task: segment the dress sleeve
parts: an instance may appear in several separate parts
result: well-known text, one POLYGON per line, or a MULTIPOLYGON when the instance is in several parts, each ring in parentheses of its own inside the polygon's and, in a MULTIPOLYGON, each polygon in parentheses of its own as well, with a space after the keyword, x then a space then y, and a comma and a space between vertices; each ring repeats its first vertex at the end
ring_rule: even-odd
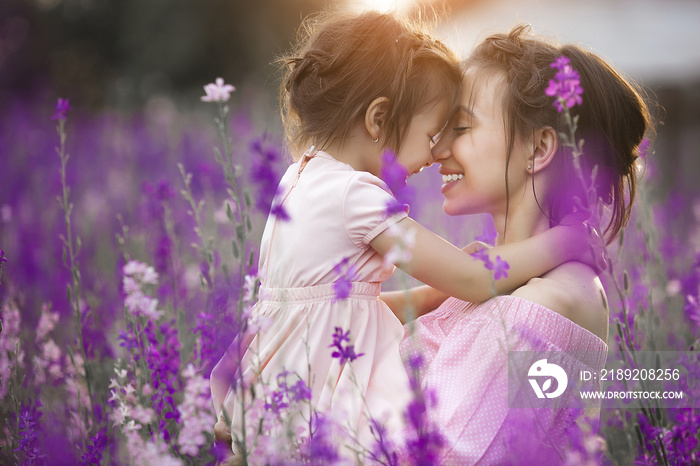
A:
POLYGON ((389 227, 407 216, 409 211, 408 204, 399 205, 385 183, 380 179, 366 172, 356 172, 347 184, 343 198, 343 220, 348 237, 354 245, 360 248, 365 248, 377 236, 389 227))

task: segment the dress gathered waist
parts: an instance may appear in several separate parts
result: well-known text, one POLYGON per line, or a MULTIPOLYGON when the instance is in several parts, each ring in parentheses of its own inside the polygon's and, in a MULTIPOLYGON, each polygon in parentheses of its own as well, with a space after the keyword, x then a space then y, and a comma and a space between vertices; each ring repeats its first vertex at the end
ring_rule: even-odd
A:
MULTIPOLYGON (((272 288, 261 286, 259 290, 259 302, 265 302, 292 303, 321 301, 331 299, 335 297, 334 283, 292 288, 272 288)), ((353 299, 374 300, 378 299, 381 289, 381 283, 363 282, 351 282, 350 292, 348 298, 353 299)))

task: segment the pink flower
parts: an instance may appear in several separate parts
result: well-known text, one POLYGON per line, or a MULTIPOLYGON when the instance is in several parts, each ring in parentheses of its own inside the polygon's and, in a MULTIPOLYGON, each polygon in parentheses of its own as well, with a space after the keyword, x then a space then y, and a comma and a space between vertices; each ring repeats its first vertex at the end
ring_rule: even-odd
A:
POLYGON ((67 98, 65 99, 59 98, 55 106, 55 112, 51 119, 60 120, 66 120, 66 112, 72 108, 69 104, 69 99, 67 98))
POLYGON ((201 100, 205 102, 224 102, 228 101, 230 97, 230 93, 236 90, 234 86, 228 84, 224 84, 223 78, 217 78, 215 83, 207 84, 204 88, 206 95, 201 97, 201 100))
POLYGON ((560 113, 566 108, 571 108, 582 103, 582 99, 583 89, 580 84, 580 77, 577 71, 572 68, 570 64, 570 60, 564 56, 560 56, 549 66, 557 70, 555 79, 549 80, 548 86, 544 93, 555 98, 554 105, 560 113))

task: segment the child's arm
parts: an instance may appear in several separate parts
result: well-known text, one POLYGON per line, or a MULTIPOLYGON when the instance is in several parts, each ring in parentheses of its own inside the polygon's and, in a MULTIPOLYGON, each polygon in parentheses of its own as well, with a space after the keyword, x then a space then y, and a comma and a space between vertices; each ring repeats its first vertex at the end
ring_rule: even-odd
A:
MULTIPOLYGON (((383 300, 402 323, 406 323, 423 315, 439 307, 450 295, 429 286, 425 285, 408 289, 408 290, 381 292, 380 299, 383 300), (409 316, 407 310, 412 307, 412 312, 409 316)), ((484 249, 490 249, 492 246, 480 241, 474 241, 461 249, 470 255, 484 249)))
MULTIPOLYGON (((408 248, 412 254, 410 260, 395 265, 422 282, 459 299, 474 302, 481 302, 494 296, 492 286, 492 271, 487 269, 482 261, 471 256, 425 228, 410 218, 404 218, 393 227, 405 232, 411 231, 415 232, 414 246, 408 248)), ((495 281, 494 285, 496 294, 508 292, 564 262, 581 258, 583 249, 588 254, 588 234, 585 227, 582 223, 580 226, 556 226, 540 234, 517 243, 507 244, 485 251, 494 263, 497 255, 510 265, 507 276, 495 281)), ((384 256, 400 241, 393 231, 385 230, 370 242, 371 247, 384 256)))

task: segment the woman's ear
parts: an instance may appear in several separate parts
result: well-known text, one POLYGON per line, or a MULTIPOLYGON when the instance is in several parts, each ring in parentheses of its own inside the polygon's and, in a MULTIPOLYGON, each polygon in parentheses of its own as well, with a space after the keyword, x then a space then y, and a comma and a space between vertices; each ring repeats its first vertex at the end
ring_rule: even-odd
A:
POLYGON ((554 128, 548 126, 540 129, 535 132, 535 137, 533 146, 534 150, 533 154, 528 162, 528 171, 531 173, 535 173, 547 167, 552 161, 558 149, 558 137, 554 128))
POLYGON ((366 110, 364 122, 365 124, 365 128, 373 142, 377 142, 382 135, 382 131, 384 128, 388 110, 389 99, 385 97, 378 97, 371 102, 366 110))

